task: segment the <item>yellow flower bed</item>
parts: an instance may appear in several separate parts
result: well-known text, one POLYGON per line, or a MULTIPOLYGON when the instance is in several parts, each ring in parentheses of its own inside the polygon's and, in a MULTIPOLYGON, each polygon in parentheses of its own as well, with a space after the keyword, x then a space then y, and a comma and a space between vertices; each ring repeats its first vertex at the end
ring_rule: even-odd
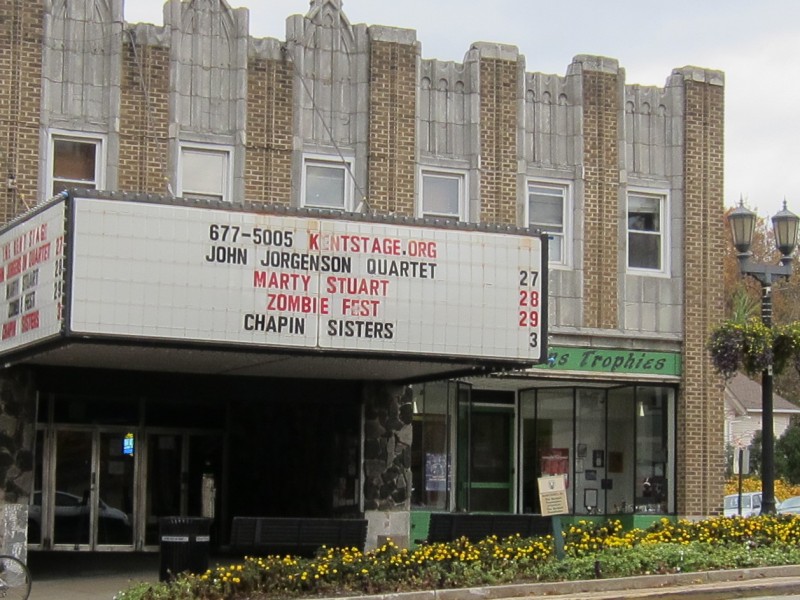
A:
POLYGON ((348 593, 365 594, 464 587, 529 580, 550 580, 580 575, 579 568, 594 567, 599 556, 607 568, 628 574, 643 574, 638 565, 648 565, 647 572, 679 572, 686 568, 701 569, 716 552, 731 558, 719 568, 729 568, 733 565, 750 566, 780 557, 800 563, 800 516, 779 515, 744 518, 715 517, 696 522, 663 518, 646 529, 624 530, 620 521, 612 519, 603 523, 582 520, 563 531, 566 560, 556 560, 553 537, 523 538, 518 535, 502 539, 493 536, 477 542, 462 538, 453 542, 425 544, 415 549, 400 548, 391 541, 372 551, 362 552, 355 548, 324 548, 313 558, 286 556, 245 557, 243 561, 214 568, 201 575, 182 575, 172 584, 162 584, 158 596, 140 588, 118 594, 117 600, 204 598, 208 600, 275 599, 348 593), (764 560, 764 550, 771 556, 764 560))
MULTIPOLYGON (((793 485, 781 479, 775 479, 775 500, 782 501, 794 496, 800 496, 800 485, 793 485)), ((742 492, 755 492, 761 490, 761 482, 759 478, 755 477, 742 478, 742 492)), ((724 495, 738 494, 738 477, 733 477, 726 482, 724 495)))

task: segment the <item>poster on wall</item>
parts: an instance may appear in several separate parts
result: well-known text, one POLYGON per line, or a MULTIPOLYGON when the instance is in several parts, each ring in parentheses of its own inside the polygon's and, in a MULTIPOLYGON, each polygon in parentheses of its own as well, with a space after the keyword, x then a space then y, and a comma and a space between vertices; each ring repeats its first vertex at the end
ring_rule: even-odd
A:
POLYGON ((446 491, 447 487, 447 459, 445 454, 435 453, 426 453, 425 458, 425 490, 429 492, 435 491, 440 492, 446 491))
POLYGON ((541 476, 552 476, 563 475, 567 488, 569 485, 569 448, 552 448, 543 450, 540 460, 541 476))

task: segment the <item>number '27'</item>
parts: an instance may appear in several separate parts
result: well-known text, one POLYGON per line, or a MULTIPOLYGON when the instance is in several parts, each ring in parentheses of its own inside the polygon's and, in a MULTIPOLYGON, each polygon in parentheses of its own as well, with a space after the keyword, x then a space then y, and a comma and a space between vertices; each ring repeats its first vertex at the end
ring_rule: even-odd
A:
POLYGON ((525 271, 523 270, 519 272, 519 283, 520 287, 533 287, 537 285, 539 276, 539 271, 525 271))

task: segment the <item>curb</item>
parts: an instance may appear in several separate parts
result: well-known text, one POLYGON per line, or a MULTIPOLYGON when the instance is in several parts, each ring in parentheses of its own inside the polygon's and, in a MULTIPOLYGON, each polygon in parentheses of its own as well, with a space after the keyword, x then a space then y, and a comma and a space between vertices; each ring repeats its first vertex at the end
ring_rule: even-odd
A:
POLYGON ((483 587, 408 592, 331 598, 327 600, 498 600, 524 597, 545 596, 556 598, 585 597, 590 594, 599 599, 604 597, 604 593, 611 593, 607 598, 619 598, 618 592, 625 591, 624 598, 643 597, 654 599, 676 597, 686 600, 697 598, 722 600, 736 597, 742 598, 765 594, 800 593, 800 565, 783 566, 661 575, 647 575, 622 578, 523 584, 513 584, 483 587))

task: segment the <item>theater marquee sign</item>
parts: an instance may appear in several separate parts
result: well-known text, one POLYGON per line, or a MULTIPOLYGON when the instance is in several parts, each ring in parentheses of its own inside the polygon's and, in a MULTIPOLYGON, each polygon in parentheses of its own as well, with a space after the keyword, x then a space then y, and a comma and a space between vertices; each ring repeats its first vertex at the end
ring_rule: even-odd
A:
MULTIPOLYGON (((66 270, 63 314, 65 335, 114 337, 283 348, 485 358, 535 363, 545 356, 547 301, 545 244, 542 237, 519 229, 503 233, 359 219, 351 220, 288 212, 280 214, 217 209, 181 204, 80 197, 66 199, 66 270)), ((0 244, 16 234, 9 230, 0 236, 0 244)), ((56 265, 52 265, 53 277, 58 280, 56 265)), ((58 287, 50 281, 50 294, 58 287)))

